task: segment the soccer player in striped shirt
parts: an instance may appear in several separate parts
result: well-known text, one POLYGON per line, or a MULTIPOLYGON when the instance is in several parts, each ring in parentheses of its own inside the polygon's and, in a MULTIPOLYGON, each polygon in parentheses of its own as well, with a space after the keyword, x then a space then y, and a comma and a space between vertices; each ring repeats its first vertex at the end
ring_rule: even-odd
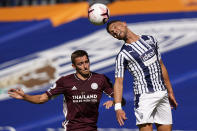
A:
POLYGON ((134 100, 135 108, 134 108, 136 119, 136 125, 139 127, 140 131, 152 131, 152 124, 155 123, 158 131, 172 131, 172 117, 171 108, 175 106, 175 110, 178 104, 177 104, 169 78, 168 73, 161 59, 160 54, 158 50, 158 45, 156 39, 152 36, 145 35, 139 36, 134 33, 128 28, 126 23, 121 21, 115 20, 108 23, 106 28, 109 34, 118 40, 122 40, 126 43, 122 47, 116 58, 115 80, 114 89, 115 108, 117 120, 121 126, 124 125, 124 122, 127 118, 125 113, 121 107, 121 102, 123 86, 124 72, 127 69, 132 75, 134 79, 133 85, 134 95, 134 100))
MULTIPOLYGON (((113 96, 113 90, 112 85, 108 78, 105 75, 96 73, 90 71, 90 64, 88 55, 86 51, 82 50, 78 50, 73 52, 71 56, 72 66, 77 72, 66 76, 63 76, 57 80, 53 87, 44 93, 40 95, 29 95, 24 93, 22 89, 10 89, 8 93, 9 93, 11 97, 24 100, 32 103, 39 104, 47 102, 48 100, 57 95, 62 94, 64 95, 63 110, 66 120, 62 124, 66 131, 97 131, 97 127, 98 111, 100 101, 103 93, 105 93, 109 96, 113 96)), ((103 104, 108 110, 113 104, 113 101, 109 100, 103 104)))

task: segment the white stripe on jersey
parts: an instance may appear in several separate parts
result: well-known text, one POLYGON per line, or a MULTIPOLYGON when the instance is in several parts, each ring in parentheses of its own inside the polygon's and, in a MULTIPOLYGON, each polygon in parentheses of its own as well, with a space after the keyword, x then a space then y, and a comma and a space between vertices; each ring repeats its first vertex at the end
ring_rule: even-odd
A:
POLYGON ((160 59, 157 59, 160 55, 158 50, 158 54, 156 53, 157 47, 157 43, 153 43, 157 41, 153 37, 149 36, 143 36, 143 39, 142 37, 137 41, 130 44, 126 43, 119 53, 117 58, 116 61, 116 70, 115 77, 124 77, 124 72, 125 68, 129 70, 132 74, 134 78, 134 83, 133 81, 134 87, 133 87, 135 95, 136 94, 140 94, 151 91, 156 91, 165 89, 165 87, 161 72, 161 68, 159 62, 160 59))
POLYGON ((159 70, 157 68, 158 63, 157 65, 158 62, 153 64, 154 68, 157 73, 154 74, 156 75, 154 81, 155 79, 155 84, 156 82, 157 86, 155 86, 155 90, 159 90, 162 89, 160 82, 162 80, 159 80, 159 75, 158 74, 159 70))
POLYGON ((148 89, 143 90, 145 89, 143 88, 147 86, 147 83, 145 81, 145 76, 142 69, 136 60, 125 50, 122 51, 126 54, 124 55, 127 55, 131 61, 134 61, 132 62, 134 63, 129 66, 129 70, 130 70, 136 74, 132 74, 134 75, 134 79, 137 79, 133 82, 138 81, 138 83, 134 84, 134 89, 135 89, 137 94, 140 94, 148 91, 148 89), (133 66, 133 71, 132 69, 131 65, 132 66, 133 66), (137 69, 138 71, 138 72, 136 71, 137 69), (136 86, 137 85, 139 86, 136 86))
POLYGON ((118 57, 119 61, 116 61, 116 66, 117 64, 116 69, 116 73, 117 72, 119 73, 115 75, 119 76, 123 76, 124 74, 124 68, 123 63, 122 63, 124 58, 123 58, 121 53, 118 57), (118 62, 119 63, 117 63, 117 62, 118 62))
MULTIPOLYGON (((158 76, 162 76, 161 70, 158 70, 158 75, 157 79, 158 77, 158 82, 160 86, 162 89, 165 88, 165 84, 164 86, 162 83, 161 77, 158 76)), ((157 64, 156 66, 160 66, 160 65, 157 61, 156 65, 157 64)))
MULTIPOLYGON (((128 67, 129 71, 133 72, 133 74, 134 76, 138 76, 139 77, 137 78, 143 78, 140 76, 144 76, 143 75, 142 71, 141 74, 139 72, 135 72, 133 71, 141 69, 138 67, 139 66, 135 64, 135 62, 133 62, 133 64, 128 65, 128 67)), ((141 86, 147 83, 144 82, 143 84, 143 79, 140 80, 142 81, 139 81, 139 86, 138 87, 136 86, 132 87, 134 88, 134 92, 138 93, 140 91, 141 92, 142 91, 142 87, 141 86)), ((124 58, 128 58, 126 59, 132 61, 134 60, 134 61, 136 60, 131 57, 133 56, 130 56, 130 54, 124 50, 122 51, 126 54, 122 55, 126 57, 124 58)), ((137 77, 135 77, 133 78, 136 79, 137 77)), ((135 83, 134 85, 136 85, 135 83)))
POLYGON ((145 53, 145 49, 144 51, 143 48, 136 43, 138 42, 136 42, 132 45, 135 46, 139 51, 140 49, 140 51, 142 54, 145 53))
POLYGON ((145 52, 149 50, 140 42, 138 40, 137 43, 136 41, 137 45, 139 45, 145 52))
POLYGON ((155 91, 154 87, 156 86, 153 73, 155 73, 153 71, 154 69, 151 64, 149 67, 148 67, 150 71, 150 75, 151 81, 153 85, 153 90, 155 91))
MULTIPOLYGON (((146 40, 140 39, 141 42, 149 48, 150 48, 152 47, 148 44, 145 44, 148 42, 144 41, 146 40)), ((149 35, 148 37, 150 38, 149 35)))
POLYGON ((141 51, 133 45, 130 45, 138 54, 142 55, 143 52, 141 51))

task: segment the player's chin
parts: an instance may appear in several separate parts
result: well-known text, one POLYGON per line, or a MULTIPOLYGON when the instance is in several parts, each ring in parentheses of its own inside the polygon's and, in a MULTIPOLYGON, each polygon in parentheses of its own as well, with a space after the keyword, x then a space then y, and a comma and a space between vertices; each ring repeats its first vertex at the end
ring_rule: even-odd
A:
POLYGON ((90 73, 90 71, 89 70, 85 70, 81 72, 85 75, 91 74, 90 73))

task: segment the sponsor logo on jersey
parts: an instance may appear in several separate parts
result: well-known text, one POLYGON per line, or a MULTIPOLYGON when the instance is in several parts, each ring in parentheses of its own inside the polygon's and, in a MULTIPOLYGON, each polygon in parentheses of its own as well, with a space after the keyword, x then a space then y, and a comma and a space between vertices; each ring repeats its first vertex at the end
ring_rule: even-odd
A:
POLYGON ((131 53, 135 51, 131 48, 132 49, 128 52, 131 53))
POLYGON ((149 50, 140 56, 140 57, 142 60, 144 62, 148 60, 154 56, 155 54, 154 50, 152 49, 150 50, 149 50))
POLYGON ((74 95, 72 96, 73 100, 73 103, 88 102, 97 102, 97 94, 85 94, 87 95, 83 94, 85 95, 74 95))
POLYGON ((156 61, 157 59, 156 55, 153 49, 152 49, 150 50, 149 50, 140 56, 140 57, 143 62, 145 66, 148 66, 156 61))
POLYGON ((89 94, 87 95, 76 95, 72 96, 74 100, 75 99, 91 99, 94 98, 92 99, 97 98, 97 95, 95 94, 89 94))

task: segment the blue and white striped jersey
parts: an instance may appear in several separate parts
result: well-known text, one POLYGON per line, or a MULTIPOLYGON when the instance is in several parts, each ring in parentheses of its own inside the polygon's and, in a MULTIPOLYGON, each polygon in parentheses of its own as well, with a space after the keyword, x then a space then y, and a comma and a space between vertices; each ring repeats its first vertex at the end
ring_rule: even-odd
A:
POLYGON ((134 94, 140 94, 144 93, 153 92, 166 89, 161 71, 160 61, 161 57, 159 51, 158 52, 158 47, 156 39, 152 36, 142 35, 139 40, 130 44, 126 43, 123 45, 121 49, 116 58, 116 62, 115 77, 124 77, 124 72, 126 68, 133 75, 134 79, 133 86, 134 90, 134 94))

